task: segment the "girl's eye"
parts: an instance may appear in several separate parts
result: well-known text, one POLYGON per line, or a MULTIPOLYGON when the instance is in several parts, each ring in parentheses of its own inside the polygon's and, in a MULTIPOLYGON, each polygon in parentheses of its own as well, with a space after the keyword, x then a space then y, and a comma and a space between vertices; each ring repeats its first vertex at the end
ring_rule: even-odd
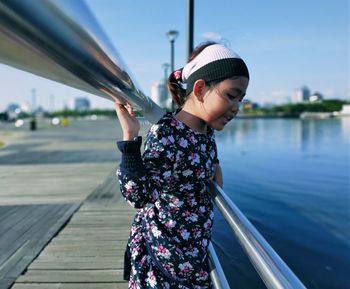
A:
POLYGON ((229 94, 227 94, 228 98, 231 100, 239 99, 240 101, 240 97, 238 96, 233 95, 229 94))
POLYGON ((228 98, 233 101, 234 100, 239 100, 237 101, 242 102, 245 95, 245 94, 234 95, 228 94, 227 93, 228 98))

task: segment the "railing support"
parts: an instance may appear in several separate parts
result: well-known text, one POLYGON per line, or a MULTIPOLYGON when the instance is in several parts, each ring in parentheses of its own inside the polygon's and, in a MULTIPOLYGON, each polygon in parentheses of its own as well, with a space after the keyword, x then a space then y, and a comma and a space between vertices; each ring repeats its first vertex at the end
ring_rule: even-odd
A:
POLYGON ((209 259, 210 275, 213 285, 215 289, 230 289, 230 287, 227 281, 223 270, 214 248, 212 244, 210 242, 209 247, 209 259))
POLYGON ((265 284, 267 288, 272 289, 306 289, 306 288, 268 243, 244 215, 219 186, 213 181, 209 187, 209 189, 215 203, 230 226, 242 247, 265 284))

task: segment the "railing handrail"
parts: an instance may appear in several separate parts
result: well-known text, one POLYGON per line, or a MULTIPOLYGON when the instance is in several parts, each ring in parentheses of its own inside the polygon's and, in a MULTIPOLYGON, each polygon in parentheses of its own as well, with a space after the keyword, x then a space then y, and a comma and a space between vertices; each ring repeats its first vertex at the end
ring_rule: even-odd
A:
POLYGON ((230 289, 230 287, 228 283, 225 275, 221 265, 214 248, 210 241, 208 248, 210 273, 211 280, 215 289, 230 289))
POLYGON ((230 226, 242 247, 265 284, 268 289, 307 289, 298 278, 279 256, 268 243, 226 194, 214 181, 208 186, 214 201, 217 206, 230 226))

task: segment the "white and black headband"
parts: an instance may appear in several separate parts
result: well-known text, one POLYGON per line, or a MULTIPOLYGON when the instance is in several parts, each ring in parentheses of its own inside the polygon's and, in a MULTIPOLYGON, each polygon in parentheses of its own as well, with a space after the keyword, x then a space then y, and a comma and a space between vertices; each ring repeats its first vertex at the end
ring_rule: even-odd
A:
POLYGON ((240 56, 228 48, 220 44, 214 44, 207 47, 191 61, 187 63, 180 73, 175 72, 178 80, 183 83, 187 83, 186 94, 187 95, 191 93, 193 89, 194 82, 199 79, 202 79, 206 82, 216 81, 236 76, 246 76, 249 80, 249 74, 248 69, 244 61, 240 57, 240 56))

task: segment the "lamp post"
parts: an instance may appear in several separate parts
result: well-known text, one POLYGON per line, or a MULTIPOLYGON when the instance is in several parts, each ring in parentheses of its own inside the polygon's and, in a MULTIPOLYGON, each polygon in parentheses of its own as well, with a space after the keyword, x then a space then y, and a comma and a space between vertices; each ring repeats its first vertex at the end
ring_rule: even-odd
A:
POLYGON ((188 56, 188 61, 193 51, 193 40, 194 22, 194 0, 188 0, 188 7, 187 12, 188 12, 187 16, 188 27, 187 31, 188 35, 187 34, 188 40, 188 44, 187 48, 188 56))
POLYGON ((36 131, 36 90, 34 87, 31 91, 32 97, 32 116, 30 120, 30 130, 34 131, 35 129, 36 131))
POLYGON ((167 99, 168 101, 168 96, 167 83, 168 73, 169 63, 164 63, 163 62, 162 67, 164 70, 164 78, 162 94, 162 98, 161 103, 166 107, 168 106, 167 99))
MULTIPOLYGON (((179 34, 179 32, 175 30, 169 30, 171 31, 167 32, 167 36, 170 42, 171 46, 171 62, 170 66, 171 68, 171 72, 175 71, 174 70, 174 44, 176 39, 179 34)), ((173 100, 172 102, 172 110, 176 109, 175 108, 175 104, 173 100)))

